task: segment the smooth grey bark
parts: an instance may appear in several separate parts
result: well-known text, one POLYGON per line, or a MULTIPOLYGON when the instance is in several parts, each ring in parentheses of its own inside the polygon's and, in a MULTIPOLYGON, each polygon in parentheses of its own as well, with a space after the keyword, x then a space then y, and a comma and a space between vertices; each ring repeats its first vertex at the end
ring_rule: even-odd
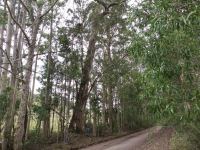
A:
POLYGON ((68 93, 66 93, 67 101, 67 112, 65 113, 66 121, 64 131, 64 143, 68 143, 69 141, 69 133, 68 126, 69 128, 68 124, 69 125, 70 111, 70 104, 71 90, 71 80, 70 78, 68 85, 68 89, 66 86, 66 91, 68 91, 68 93))
MULTIPOLYGON (((11 90, 9 98, 9 103, 5 116, 5 122, 6 126, 4 128, 3 134, 3 138, 2 149, 4 150, 11 149, 12 133, 12 129, 14 125, 14 121, 15 109, 16 102, 17 84, 18 86, 17 72, 18 64, 19 54, 21 47, 20 45, 22 40, 20 35, 18 26, 16 26, 13 33, 14 37, 14 43, 13 50, 12 55, 13 53, 12 59, 9 58, 10 63, 12 63, 12 71, 10 84, 11 90)), ((22 17, 23 19, 23 13, 20 8, 20 5, 18 5, 17 14, 18 14, 18 18, 17 20, 22 23, 23 22, 22 17)), ((8 48, 11 48, 9 44, 8 48)), ((8 67, 7 65, 6 67, 8 67)))
MULTIPOLYGON (((113 117, 113 84, 111 80, 111 84, 110 82, 107 86, 108 86, 108 98, 109 114, 109 121, 110 131, 112 134, 113 130, 113 120, 114 122, 113 117)), ((107 61, 110 65, 112 63, 111 48, 112 37, 111 37, 110 33, 110 29, 108 29, 107 32, 107 48, 106 46, 107 54, 107 61)))
POLYGON ((51 78, 52 70, 52 47, 53 31, 53 8, 51 11, 51 17, 52 15, 50 22, 50 33, 49 46, 47 60, 47 76, 46 89, 45 100, 44 105, 45 103, 45 109, 47 109, 47 115, 44 120, 43 129, 43 134, 46 139, 50 136, 50 119, 51 105, 50 107, 51 103, 50 96, 52 92, 52 82, 51 80, 52 76, 51 78))
POLYGON ((28 59, 26 64, 25 66, 26 70, 24 78, 24 82, 22 86, 22 97, 19 108, 18 117, 16 132, 14 142, 14 150, 21 150, 23 145, 22 140, 23 142, 24 130, 24 121, 26 117, 27 106, 29 94, 29 86, 32 72, 32 68, 34 56, 35 47, 36 43, 37 35, 41 21, 40 19, 36 19, 32 26, 31 41, 31 45, 29 45, 28 59))
POLYGON ((97 135, 97 115, 94 111, 93 113, 93 136, 96 137, 97 135))
MULTIPOLYGON (((1 85, 0 91, 3 91, 8 86, 9 82, 8 75, 7 77, 8 73, 9 65, 11 65, 10 55, 11 47, 11 42, 13 34, 14 28, 13 24, 12 24, 13 22, 10 14, 8 14, 8 20, 6 32, 6 39, 5 43, 6 45, 4 53, 3 51, 4 55, 3 64, 3 68, 4 68, 2 72, 1 85)), ((12 15, 15 13, 15 2, 14 0, 10 0, 10 5, 9 5, 12 15)))
MULTIPOLYGON (((29 97, 28 110, 28 116, 30 116, 31 114, 31 110, 34 97, 35 84, 37 71, 38 60, 39 54, 39 50, 37 50, 37 52, 35 60, 34 72, 32 80, 32 86, 31 90, 32 89, 29 97)), ((25 139, 27 139, 30 131, 30 125, 31 119, 32 118, 28 117, 27 126, 26 134, 25 139)), ((41 34, 40 37, 38 41, 38 44, 36 45, 40 45, 42 36, 41 34)), ((44 25, 41 30, 43 34, 44 25)))
MULTIPOLYGON (((102 88, 102 93, 103 91, 102 96, 102 122, 105 126, 106 125, 108 124, 108 120, 106 116, 106 109, 108 101, 108 97, 107 88, 105 81, 106 80, 105 77, 103 79, 102 88)), ((103 76, 106 76, 104 74, 104 73, 106 69, 107 65, 106 63, 107 61, 107 52, 108 51, 104 50, 103 66, 103 76)))
MULTIPOLYGON (((6 23, 0 25, 0 77, 1 79, 2 68, 1 68, 3 64, 3 53, 2 48, 3 50, 4 36, 5 28, 5 24, 6 23)), ((6 19, 6 5, 4 2, 4 7, 3 12, 4 10, 3 19, 6 19)))
MULTIPOLYGON (((26 38, 28 45, 28 56, 27 61, 25 66, 25 70, 24 81, 22 85, 22 95, 19 107, 18 118, 16 130, 16 133, 14 139, 14 150, 22 150, 23 146, 23 142, 25 122, 26 116, 27 108, 29 93, 29 87, 32 73, 32 69, 34 57, 34 55, 39 28, 44 16, 46 16, 49 12, 56 4, 58 1, 59 0, 55 0, 53 4, 42 14, 41 13, 42 9, 39 5, 38 8, 37 15, 34 19, 32 12, 31 15, 29 10, 28 12, 30 19, 31 17, 32 23, 31 28, 30 39, 27 35, 23 29, 24 32, 23 32, 26 38)), ((32 8, 31 3, 29 3, 29 8, 32 8)))
MULTIPOLYGON (((1 75, 2 71, 3 59, 3 51, 2 51, 4 47, 3 48, 4 41, 4 37, 5 27, 5 23, 1 24, 0 25, 0 92, 1 90, 1 75)), ((4 10, 3 19, 6 19, 6 5, 4 2, 4 7, 3 12, 4 10)), ((3 120, 0 119, 0 136, 2 132, 2 128, 3 120)))
MULTIPOLYGON (((98 119, 97 112, 97 106, 93 104, 91 107, 92 107, 93 113, 93 136, 96 137, 97 135, 97 126, 98 122, 97 124, 98 119)), ((97 85, 95 84, 94 88, 93 92, 94 90, 94 99, 92 99, 96 101, 97 93, 97 85)))

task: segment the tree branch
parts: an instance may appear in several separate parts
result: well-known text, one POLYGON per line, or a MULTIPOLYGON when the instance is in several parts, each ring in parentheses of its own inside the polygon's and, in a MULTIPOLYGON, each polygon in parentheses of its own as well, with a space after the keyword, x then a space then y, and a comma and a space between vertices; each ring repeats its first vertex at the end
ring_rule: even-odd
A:
POLYGON ((103 13, 102 12, 103 16, 104 16, 108 14, 109 14, 109 9, 114 6, 119 5, 124 2, 127 0, 125 0, 120 3, 112 2, 114 3, 107 4, 101 0, 93 0, 96 2, 102 5, 104 8, 105 9, 103 13))
POLYGON ((99 74, 95 79, 91 85, 87 95, 89 96, 90 93, 94 87, 97 81, 100 76, 99 74))
POLYGON ((15 74, 11 71, 7 69, 2 66, 0 66, 0 68, 1 68, 16 76, 16 79, 20 80, 22 82, 26 82, 21 78, 17 77, 16 74, 15 74))
POLYGON ((56 4, 59 0, 56 0, 46 11, 42 14, 41 15, 39 18, 42 19, 45 15, 49 13, 49 12, 56 4))
POLYGON ((30 17, 32 22, 34 21, 34 17, 32 13, 31 15, 30 9, 29 11, 28 6, 26 6, 26 4, 21 0, 19 0, 19 1, 28 13, 30 17))
POLYGON ((108 9, 109 9, 114 6, 119 5, 119 3, 112 3, 108 5, 108 9))
POLYGON ((13 70, 13 65, 6 51, 1 47, 0 46, 0 50, 6 55, 6 59, 7 58, 9 63, 11 67, 11 70, 13 70))
POLYGON ((59 112, 54 109, 55 108, 50 107, 50 111, 51 110, 57 114, 57 115, 63 119, 63 120, 68 121, 65 116, 64 116, 59 112))
POLYGON ((100 0, 93 0, 96 2, 102 5, 105 9, 106 11, 107 7, 107 4, 100 0))
POLYGON ((12 14, 11 10, 6 0, 6 5, 8 9, 9 13, 9 14, 12 19, 20 29, 24 35, 26 39, 29 46, 31 46, 30 39, 29 39, 27 34, 26 33, 23 28, 14 17, 12 14))

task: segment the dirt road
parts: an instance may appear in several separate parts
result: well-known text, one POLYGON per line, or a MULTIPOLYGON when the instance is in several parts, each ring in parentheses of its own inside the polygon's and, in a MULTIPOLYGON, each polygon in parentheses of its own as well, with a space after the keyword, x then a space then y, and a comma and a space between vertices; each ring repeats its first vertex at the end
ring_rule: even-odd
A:
POLYGON ((138 148, 140 146, 144 144, 147 139, 151 137, 152 133, 156 133, 160 131, 161 129, 161 127, 155 127, 153 128, 152 128, 136 133, 120 138, 116 139, 106 142, 102 143, 92 146, 82 149, 83 150, 134 150, 138 148))

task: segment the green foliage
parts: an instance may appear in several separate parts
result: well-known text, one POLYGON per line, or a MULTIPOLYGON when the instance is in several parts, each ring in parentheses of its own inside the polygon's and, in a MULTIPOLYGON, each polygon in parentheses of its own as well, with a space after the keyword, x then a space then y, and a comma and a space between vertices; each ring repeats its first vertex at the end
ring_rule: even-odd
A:
POLYGON ((36 115, 38 120, 44 120, 46 117, 48 113, 47 109, 46 109, 42 106, 34 105, 32 106, 33 110, 33 111, 36 115))
POLYGON ((3 119, 6 112, 7 108, 8 105, 10 100, 10 96, 11 88, 9 87, 5 89, 2 93, 1 95, 0 93, 0 120, 2 120, 3 119))
POLYGON ((187 134, 175 133, 170 141, 170 150, 197 150, 197 148, 195 145, 194 146, 190 140, 190 138, 187 134))
POLYGON ((34 104, 32 106, 32 110, 37 119, 38 120, 42 121, 43 120, 48 116, 48 108, 45 107, 44 102, 45 99, 44 94, 43 92, 45 91, 41 90, 40 93, 41 91, 40 95, 38 95, 36 96, 34 104))
POLYGON ((61 56, 64 60, 64 68, 60 68, 60 71, 64 73, 68 77, 71 79, 77 79, 79 78, 81 73, 80 66, 80 57, 82 57, 83 56, 79 56, 81 55, 77 53, 77 51, 70 49, 69 44, 70 46, 70 42, 67 34, 66 33, 66 29, 64 28, 60 28, 59 31, 59 37, 60 51, 59 56, 61 56))
POLYGON ((92 109, 93 113, 100 114, 100 98, 95 95, 94 94, 90 101, 90 105, 92 109))
POLYGON ((81 75, 80 62, 79 64, 80 58, 79 58, 80 56, 75 52, 71 52, 70 56, 69 57, 70 64, 67 70, 68 77, 71 79, 79 79, 81 75))
POLYGON ((133 130, 144 127, 148 127, 152 125, 152 122, 153 124, 155 120, 153 117, 154 112, 147 111, 147 107, 148 103, 147 103, 143 93, 144 92, 143 87, 143 79, 141 75, 135 71, 133 71, 127 75, 121 82, 118 89, 119 98, 121 99, 121 107, 123 116, 124 128, 133 130))
POLYGON ((147 107, 150 112, 157 114, 161 117, 170 118, 176 122, 183 123, 193 121, 198 121, 199 111, 199 79, 200 63, 197 61, 200 59, 199 38, 199 33, 198 33, 200 21, 199 14, 200 14, 198 2, 191 3, 188 1, 176 1, 169 0, 165 1, 156 1, 153 3, 144 0, 135 12, 136 24, 136 28, 140 31, 134 37, 132 45, 131 52, 138 63, 143 66, 141 73, 143 77, 143 91, 141 95, 141 99, 146 100, 148 99, 147 103, 147 107))
POLYGON ((7 22, 7 16, 5 15, 5 11, 1 9, 3 8, 0 8, 0 9, 0 26, 5 25, 7 22))
POLYGON ((54 107, 58 107, 59 105, 59 95, 55 95, 52 100, 52 106, 54 107))
POLYGON ((193 123, 195 122, 188 123, 187 121, 187 124, 181 126, 177 126, 176 131, 173 135, 170 141, 170 149, 173 150, 198 150, 200 147, 199 139, 200 133, 199 123, 193 123))
POLYGON ((127 76, 131 68, 130 64, 126 60, 122 60, 120 57, 115 54, 112 59, 111 62, 108 60, 104 60, 104 68, 103 72, 104 74, 103 79, 105 84, 115 86, 120 82, 120 78, 124 78, 122 77, 127 76))
POLYGON ((36 1, 38 6, 40 7, 44 5, 45 4, 45 0, 38 0, 36 1))
POLYGON ((101 123, 97 125, 97 129, 99 137, 100 136, 108 136, 110 133, 110 128, 106 125, 101 123))
POLYGON ((67 34, 64 34, 67 32, 63 32, 64 28, 62 29, 60 29, 59 33, 60 31, 59 39, 59 43, 61 47, 61 52, 68 52, 66 53, 70 52, 69 45, 69 40, 67 34))

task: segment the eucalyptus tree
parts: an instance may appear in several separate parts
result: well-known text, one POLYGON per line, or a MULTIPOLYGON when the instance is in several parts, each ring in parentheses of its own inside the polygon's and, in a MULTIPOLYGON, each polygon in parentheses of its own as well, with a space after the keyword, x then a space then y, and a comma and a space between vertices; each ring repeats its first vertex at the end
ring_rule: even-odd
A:
POLYGON ((120 62, 119 60, 119 64, 115 64, 115 58, 120 57, 124 57, 121 55, 127 55, 125 49, 127 46, 129 41, 130 35, 127 34, 129 24, 127 20, 126 13, 128 12, 129 8, 128 4, 124 1, 123 5, 116 6, 116 7, 112 9, 110 16, 107 17, 105 22, 105 28, 102 35, 103 37, 105 33, 105 37, 107 38, 103 38, 103 42, 102 43, 104 46, 104 60, 103 67, 103 85, 107 90, 107 95, 106 92, 107 98, 107 104, 109 108, 108 113, 109 111, 109 121, 110 131, 112 132, 114 125, 114 121, 113 117, 114 105, 113 107, 114 101, 114 95, 118 80, 114 77, 120 74, 116 73, 118 72, 113 73, 114 69, 113 66, 117 66, 120 67, 120 62))
MULTIPOLYGON (((39 80, 42 86, 42 87, 40 90, 40 101, 42 109, 43 109, 43 117, 39 119, 44 122, 43 123, 43 136, 44 138, 48 138, 50 135, 50 123, 51 113, 50 115, 52 104, 54 103, 52 102, 53 96, 53 86, 54 82, 53 77, 55 76, 56 66, 56 62, 58 60, 53 57, 55 56, 50 55, 48 50, 48 53, 45 59, 44 68, 43 66, 42 72, 43 72, 39 80), (48 98, 47 95, 47 91, 48 93, 48 98)), ((46 48, 49 49, 48 47, 46 48)), ((42 115, 42 114, 38 114, 41 115, 42 115)))
POLYGON ((22 45, 22 32, 19 32, 19 28, 17 25, 13 26, 12 23, 14 22, 12 19, 13 15, 17 14, 15 15, 19 16, 15 19, 23 26, 24 26, 23 12, 23 9, 21 9, 20 4, 16 5, 15 6, 15 1, 10 2, 10 8, 7 3, 5 1, 5 5, 7 5, 8 10, 10 13, 8 19, 7 31, 6 37, 7 35, 6 47, 6 51, 2 50, 4 53, 4 67, 3 65, 4 70, 2 72, 2 76, 1 80, 3 81, 4 79, 5 83, 1 82, 2 89, 4 92, 7 87, 10 87, 9 99, 8 100, 7 110, 4 117, 5 117, 5 122, 6 126, 4 128, 2 149, 7 149, 5 148, 10 147, 11 135, 13 125, 14 121, 14 116, 16 104, 18 86, 19 82, 18 72, 19 66, 19 61, 21 53, 22 45), (12 48, 11 46, 12 40, 13 38, 13 46, 12 48), (13 50, 12 54, 12 58, 11 55, 11 48, 13 50), (12 73, 11 74, 9 78, 8 73, 12 73), (9 71, 9 65, 10 66, 10 70, 12 71, 9 71), (15 13, 15 9, 16 7, 16 11, 15 13), (9 10, 12 9, 12 11, 9 10))
POLYGON ((4 6, 3 9, 1 7, 0 12, 1 17, 0 21, 1 19, 0 24, 0 67, 1 65, 0 71, 0 75, 2 72, 3 58, 3 50, 2 52, 4 40, 5 26, 7 22, 6 17, 6 4, 5 3, 1 3, 2 6, 4 6))
POLYGON ((199 22, 200 6, 198 1, 170 1, 143 1, 135 12, 135 26, 139 33, 134 38, 132 51, 135 57, 143 67, 142 75, 143 73, 146 88, 143 96, 151 100, 147 102, 150 109, 165 117, 170 117, 181 123, 187 123, 189 122, 198 123, 199 105, 199 63, 198 61, 200 56, 199 45, 199 34, 198 30, 199 22))
POLYGON ((6 33, 6 39, 5 43, 6 45, 5 50, 6 48, 5 52, 2 48, 1 51, 3 51, 5 58, 4 56, 3 63, 3 68, 4 68, 2 72, 1 84, 1 88, 6 88, 9 84, 8 73, 9 65, 11 65, 10 55, 11 51, 11 43, 13 35, 14 29, 13 24, 12 26, 13 21, 11 17, 12 14, 15 14, 15 1, 11 0, 13 1, 10 1, 10 5, 9 5, 11 12, 9 13, 12 13, 8 15, 8 19, 6 33))
MULTIPOLYGON (((2 70, 3 64, 3 58, 4 54, 3 54, 5 37, 4 35, 7 22, 6 11, 6 7, 5 3, 1 2, 0 4, 2 4, 0 5, 4 7, 2 8, 0 8, 0 16, 1 14, 0 23, 0 81, 1 79, 2 70)), ((2 127, 3 121, 3 117, 5 113, 5 109, 2 108, 2 112, 4 112, 4 113, 1 113, 0 124, 0 128, 2 127)), ((3 102, 7 102, 5 100, 1 100, 2 104, 6 104, 3 102)), ((1 95, 2 94, 3 94, 2 97, 5 93, 5 91, 2 91, 1 95)), ((0 82, 0 89, 2 88, 2 84, 0 82)), ((6 108, 6 105, 1 105, 5 108, 6 108)), ((0 132, 0 134, 2 130, 1 128, 0 132)), ((5 99, 7 100, 6 97, 5 99)))
POLYGON ((53 28, 53 24, 54 12, 52 8, 50 15, 51 13, 50 24, 50 32, 49 37, 48 39, 49 43, 47 58, 47 66, 46 81, 47 79, 46 83, 45 96, 45 100, 44 105, 47 111, 47 115, 45 120, 44 121, 43 127, 44 133, 44 137, 47 138, 50 136, 50 116, 51 108, 50 110, 51 100, 50 96, 52 93, 52 77, 54 69, 52 54, 53 40, 53 35, 54 31, 53 28))
MULTIPOLYGON (((114 77, 118 76, 120 76, 118 72, 113 72, 114 68, 118 70, 120 70, 119 66, 121 61, 118 62, 120 63, 115 63, 115 59, 118 58, 124 59, 127 54, 125 50, 129 43, 131 38, 130 39, 131 35, 128 29, 130 24, 129 25, 128 19, 126 15, 129 9, 128 5, 126 1, 117 1, 115 2, 119 4, 112 8, 110 8, 110 14, 104 17, 104 21, 105 22, 101 23, 101 28, 99 28, 99 31, 98 40, 96 44, 96 51, 95 58, 93 64, 94 64, 93 69, 97 67, 97 73, 90 73, 94 76, 97 77, 98 86, 102 87, 101 91, 102 97, 101 104, 102 102, 102 118, 103 126, 109 126, 110 128, 110 133, 115 126, 112 120, 114 120, 114 107, 116 107, 114 103, 115 96, 117 91, 116 90, 118 79, 114 77)), ((90 81, 90 82, 92 86, 92 81, 90 81)))
MULTIPOLYGON (((90 38, 88 44, 88 48, 86 56, 82 70, 82 74, 79 89, 77 95, 77 97, 73 115, 70 124, 70 130, 74 130, 78 133, 83 133, 84 127, 84 114, 87 101, 88 97, 89 88, 90 76, 90 72, 92 68, 93 61, 96 50, 95 46, 97 41, 97 39, 99 32, 101 22, 105 19, 104 17, 110 13, 110 8, 111 8, 117 5, 120 5, 120 3, 116 3, 116 2, 113 3, 111 2, 108 4, 102 1, 96 0, 94 1, 98 3, 97 4, 96 7, 93 7, 93 13, 90 14, 91 19, 90 38), (101 13, 102 9, 98 7, 100 3, 101 6, 103 6, 103 13, 102 11, 101 13)), ((92 1, 91 5, 95 4, 92 1)))
POLYGON ((72 34, 70 30, 74 27, 67 29, 66 31, 65 27, 59 29, 59 35, 58 33, 59 38, 59 42, 60 46, 59 47, 59 54, 58 52, 59 57, 63 60, 60 63, 60 75, 63 81, 62 82, 62 86, 61 88, 64 94, 63 97, 62 103, 60 107, 60 112, 64 117, 65 118, 61 117, 62 124, 61 122, 61 133, 65 138, 65 134, 64 132, 69 129, 68 128, 70 116, 70 111, 73 101, 70 100, 74 99, 72 95, 75 95, 72 93, 76 93, 77 89, 77 84, 80 79, 81 67, 81 53, 76 49, 78 48, 73 46, 74 39, 73 34, 76 34, 76 31, 72 34), (70 37, 72 36, 72 41, 70 41, 70 37), (75 91, 71 90, 75 87, 75 91))
MULTIPOLYGON (((15 136, 14 149, 19 150, 17 149, 22 149, 22 144, 24 133, 24 128, 26 109, 28 100, 29 90, 29 86, 31 77, 33 61, 36 44, 38 31, 39 31, 40 25, 43 19, 55 5, 57 1, 52 2, 54 3, 49 2, 50 6, 43 12, 42 10, 44 3, 32 1, 25 1, 27 2, 20 1, 18 2, 21 7, 25 10, 29 18, 28 22, 32 25, 27 29, 30 31, 28 34, 26 30, 19 21, 18 21, 13 12, 12 4, 11 2, 11 6, 9 5, 7 1, 5 1, 10 18, 10 19, 20 30, 22 32, 26 42, 28 50, 28 55, 27 62, 25 66, 25 70, 24 79, 21 80, 23 80, 21 90, 22 88, 22 97, 20 103, 18 117, 17 127, 15 136)), ((4 138, 2 146, 3 149, 10 149, 8 146, 11 142, 9 138, 11 136, 8 134, 4 134, 4 138)), ((14 108, 10 108, 10 113, 14 114, 12 113, 16 110, 14 108)), ((7 133, 11 132, 11 127, 9 130, 5 129, 3 130, 7 133)), ((7 127, 13 126, 12 123, 7 127)), ((8 45, 9 43, 11 41, 8 41, 8 45)), ((9 38, 9 36, 6 37, 9 38)))
POLYGON ((99 115, 100 117, 100 96, 97 82, 93 83, 95 84, 93 89, 91 93, 90 94, 90 101, 89 101, 92 113, 92 125, 93 123, 92 130, 92 134, 95 138, 98 134, 97 127, 98 127, 100 118, 99 115))

